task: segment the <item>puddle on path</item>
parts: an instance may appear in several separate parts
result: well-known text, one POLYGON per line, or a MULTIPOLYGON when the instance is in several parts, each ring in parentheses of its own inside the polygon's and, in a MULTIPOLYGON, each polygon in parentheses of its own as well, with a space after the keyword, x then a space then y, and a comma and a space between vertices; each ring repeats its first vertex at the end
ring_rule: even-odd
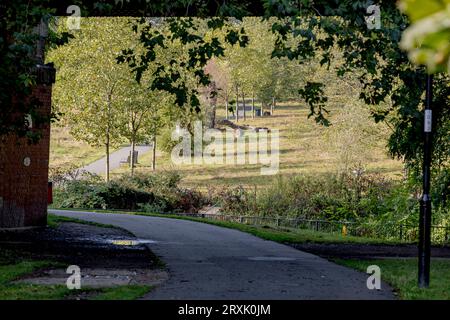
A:
POLYGON ((120 246, 136 246, 144 244, 153 244, 158 243, 157 241, 148 239, 136 239, 122 238, 116 237, 116 238, 94 237, 86 237, 84 238, 80 238, 79 240, 83 241, 87 241, 106 244, 110 244, 120 246))
POLYGON ((142 244, 153 244, 157 243, 157 241, 145 239, 112 239, 110 240, 106 240, 107 242, 115 245, 128 246, 134 246, 142 244))

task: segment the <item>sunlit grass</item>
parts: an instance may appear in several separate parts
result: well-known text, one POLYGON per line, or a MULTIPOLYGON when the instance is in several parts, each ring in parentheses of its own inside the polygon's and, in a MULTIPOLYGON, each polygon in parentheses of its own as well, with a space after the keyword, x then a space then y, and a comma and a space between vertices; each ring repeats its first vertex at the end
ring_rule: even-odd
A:
POLYGON ((101 148, 95 148, 90 146, 84 142, 75 140, 70 134, 67 128, 63 128, 55 126, 52 126, 50 144, 50 167, 65 167, 75 165, 80 167, 90 163, 104 156, 104 150, 101 148))
POLYGON ((154 287, 145 285, 123 285, 125 286, 120 286, 108 288, 103 289, 99 294, 93 296, 90 300, 135 300, 140 298, 150 291, 154 287))
MULTIPOLYGON (((309 110, 292 103, 279 103, 273 117, 258 117, 254 119, 248 116, 246 121, 240 120, 238 124, 244 124, 256 127, 264 127, 280 130, 280 165, 278 174, 274 176, 261 175, 261 164, 233 165, 232 164, 202 165, 189 164, 181 165, 173 165, 169 154, 158 152, 157 157, 157 171, 166 170, 178 170, 183 176, 182 185, 188 187, 195 187, 205 191, 212 186, 220 186, 241 185, 252 188, 256 185, 261 188, 271 184, 277 176, 289 176, 296 174, 335 173, 339 161, 336 154, 332 152, 325 134, 327 128, 317 124, 308 117, 309 110)), ((389 157, 386 151, 386 140, 380 140, 371 149, 367 170, 371 172, 381 172, 390 178, 400 178, 402 171, 402 163, 389 157)), ((151 171, 151 152, 139 156, 139 163, 136 169, 137 173, 151 171)), ((125 166, 113 171, 113 175, 119 175, 128 171, 129 167, 125 166)), ((224 119, 224 109, 219 107, 217 113, 217 119, 224 119)), ((329 117, 333 120, 333 109, 329 117)))
POLYGON ((380 267, 382 279, 394 287, 398 293, 401 299, 429 299, 450 300, 450 260, 433 260, 431 264, 430 287, 425 289, 423 288, 418 288, 417 281, 417 273, 418 267, 417 259, 406 259, 366 260, 336 260, 337 263, 365 272, 370 265, 376 265, 380 267))

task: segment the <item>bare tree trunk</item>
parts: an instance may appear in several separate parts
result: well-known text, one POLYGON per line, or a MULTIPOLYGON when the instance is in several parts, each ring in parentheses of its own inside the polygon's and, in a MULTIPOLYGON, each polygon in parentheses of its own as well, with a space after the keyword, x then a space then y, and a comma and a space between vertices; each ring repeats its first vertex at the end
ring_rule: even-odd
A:
POLYGON ((256 117, 255 116, 255 110, 254 97, 254 93, 252 93, 252 118, 256 117))
POLYGON ((270 112, 272 116, 273 114, 275 101, 275 97, 272 97, 271 111, 270 112))
POLYGON ((238 113, 239 109, 238 105, 239 99, 238 90, 238 86, 236 86, 236 116, 235 114, 236 122, 240 121, 239 120, 239 116, 238 113))
POLYGON ((106 144, 105 142, 106 148, 106 173, 105 177, 107 183, 110 179, 110 126, 111 106, 110 100, 112 95, 108 95, 107 108, 107 121, 106 140, 106 144))
POLYGON ((260 116, 262 117, 264 113, 264 103, 262 100, 261 105, 261 111, 260 116))
POLYGON ((156 134, 154 134, 153 137, 152 155, 152 171, 155 171, 156 169, 156 134))
POLYGON ((110 168, 110 147, 109 138, 109 134, 107 134, 107 140, 105 144, 106 148, 106 176, 105 178, 106 182, 109 182, 110 178, 109 174, 110 168))
POLYGON ((135 162, 135 139, 133 138, 131 142, 131 151, 130 160, 131 176, 135 175, 134 174, 135 162))
POLYGON ((228 116, 229 118, 228 113, 228 94, 226 94, 225 101, 225 110, 226 120, 228 120, 228 116))
POLYGON ((242 91, 242 98, 243 104, 243 108, 244 122, 246 119, 246 111, 245 96, 244 91, 242 91))
POLYGON ((216 105, 215 103, 212 107, 211 123, 211 128, 215 128, 216 120, 216 105))

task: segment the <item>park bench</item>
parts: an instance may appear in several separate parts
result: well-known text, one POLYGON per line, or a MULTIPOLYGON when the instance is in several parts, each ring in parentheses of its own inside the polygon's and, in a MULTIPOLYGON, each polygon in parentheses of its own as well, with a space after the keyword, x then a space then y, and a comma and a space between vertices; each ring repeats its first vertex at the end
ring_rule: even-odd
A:
MULTIPOLYGON (((120 161, 120 165, 126 164, 130 164, 131 160, 131 150, 130 152, 126 159, 121 159, 120 161)), ((138 152, 136 149, 134 152, 134 164, 138 164, 138 152)))

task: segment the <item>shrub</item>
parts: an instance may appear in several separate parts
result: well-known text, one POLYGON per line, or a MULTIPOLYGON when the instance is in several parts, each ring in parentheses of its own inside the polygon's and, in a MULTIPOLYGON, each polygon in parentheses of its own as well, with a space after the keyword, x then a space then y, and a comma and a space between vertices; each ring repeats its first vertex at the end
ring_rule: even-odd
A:
POLYGON ((155 202, 155 196, 150 192, 145 191, 137 189, 127 186, 123 184, 118 181, 112 181, 101 186, 98 191, 98 195, 103 199, 106 204, 107 209, 108 208, 130 210, 137 210, 140 203, 151 203, 155 202))
POLYGON ((201 193, 195 190, 185 189, 177 189, 175 195, 176 193, 176 201, 174 207, 176 212, 188 212, 193 213, 199 211, 203 205, 208 204, 204 197, 201 193))
POLYGON ((394 186, 394 183, 379 175, 369 174, 354 176, 347 174, 345 175, 333 175, 313 176, 298 175, 288 178, 278 178, 273 185, 259 191, 256 195, 240 186, 235 188, 228 188, 218 193, 222 210, 228 213, 267 216, 299 217, 310 219, 322 219, 334 221, 348 220, 353 221, 366 216, 378 214, 385 209, 383 202, 394 186))
POLYGON ((238 214, 247 214, 251 209, 251 204, 252 198, 249 192, 243 186, 239 186, 234 188, 230 187, 227 187, 221 190, 216 191, 212 197, 218 200, 223 212, 227 213, 238 214))
POLYGON ((125 175, 121 176, 117 181, 121 183, 121 184, 125 184, 136 188, 145 190, 150 191, 157 191, 154 189, 162 189, 160 188, 169 189, 173 189, 177 188, 178 184, 181 180, 181 176, 177 172, 173 171, 165 171, 155 174, 147 174, 125 175))
POLYGON ((197 212, 205 202, 203 196, 198 192, 179 188, 178 184, 181 178, 178 173, 168 171, 160 173, 144 175, 142 174, 133 176, 125 175, 108 183, 103 181, 99 176, 93 175, 84 175, 83 179, 77 180, 68 180, 61 186, 55 188, 54 206, 68 208, 105 209, 139 210, 159 213, 168 212, 197 212))
POLYGON ((102 191, 102 184, 87 178, 86 180, 70 180, 66 181, 63 187, 55 188, 54 206, 65 208, 77 208, 100 209, 104 209, 108 206, 103 198, 99 193, 102 191))

